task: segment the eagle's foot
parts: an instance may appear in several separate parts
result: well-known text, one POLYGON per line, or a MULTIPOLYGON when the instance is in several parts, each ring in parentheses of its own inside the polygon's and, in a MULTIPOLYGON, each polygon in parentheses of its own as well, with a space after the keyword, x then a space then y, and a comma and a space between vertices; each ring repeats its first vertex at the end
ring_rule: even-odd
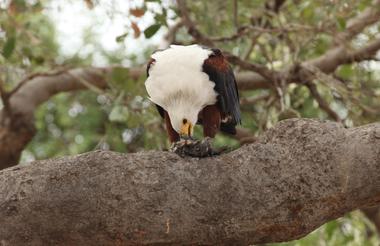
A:
POLYGON ((199 157, 206 157, 215 155, 219 154, 219 152, 214 150, 211 143, 212 142, 211 138, 207 137, 202 140, 186 139, 181 139, 181 140, 177 142, 172 144, 170 151, 175 153, 181 156, 182 157, 186 156, 199 157))

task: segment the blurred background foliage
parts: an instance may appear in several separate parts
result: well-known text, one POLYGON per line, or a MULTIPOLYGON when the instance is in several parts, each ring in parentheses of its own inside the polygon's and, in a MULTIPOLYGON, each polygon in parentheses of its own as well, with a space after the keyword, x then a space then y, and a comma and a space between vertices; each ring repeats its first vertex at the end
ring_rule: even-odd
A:
MULTIPOLYGON (((175 2, 168 0, 125 1, 85 0, 66 1, 52 0, 2 0, 0 4, 0 71, 7 90, 11 90, 24 77, 29 74, 83 66, 101 66, 122 65, 126 67, 135 67, 144 65, 154 49, 167 47, 169 43, 188 44, 193 42, 187 31, 178 24, 178 12, 175 2)), ((189 1, 188 6, 192 17, 201 31, 214 40, 220 48, 252 62, 264 64, 273 69, 281 69, 298 62, 311 59, 325 53, 334 44, 334 35, 346 27, 348 19, 356 15, 370 4, 370 0, 289 0, 281 11, 275 14, 265 12, 265 0, 247 0, 231 1, 214 0, 210 1, 189 1), (250 25, 256 21, 260 21, 256 28, 237 38, 221 38, 232 37, 243 25, 250 25), (267 28, 266 23, 270 18, 271 28, 267 28)), ((123 152, 134 152, 149 149, 165 149, 169 147, 162 121, 147 97, 144 86, 145 73, 138 79, 131 79, 128 68, 117 67, 108 78, 109 88, 105 91, 95 91, 91 90, 59 94, 40 107, 35 115, 37 134, 24 152, 22 162, 65 155, 70 155, 98 149, 106 149, 123 152)), ((342 66, 331 76, 318 78, 314 81, 321 96, 347 127, 380 121, 380 102, 379 63, 375 60, 342 66)), ((304 84, 292 84, 282 88, 282 97, 275 91, 267 88, 241 91, 243 118, 242 126, 257 136, 283 118, 296 117, 314 118, 335 120, 321 107, 304 84)), ((302 239, 280 245, 379 245, 379 239, 374 226, 357 210, 342 218, 328 223, 302 239)), ((380 24, 369 27, 353 41, 353 47, 361 47, 379 32, 380 24)), ((218 135, 215 145, 237 147, 242 143, 228 136, 218 135)), ((242 70, 235 67, 236 74, 242 70)), ((198 128, 196 135, 201 135, 198 128)))

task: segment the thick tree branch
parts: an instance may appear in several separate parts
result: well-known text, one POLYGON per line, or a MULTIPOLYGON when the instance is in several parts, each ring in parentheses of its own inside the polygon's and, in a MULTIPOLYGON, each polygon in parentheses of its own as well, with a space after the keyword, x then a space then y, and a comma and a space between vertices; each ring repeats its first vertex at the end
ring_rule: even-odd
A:
POLYGON ((37 107, 57 93, 77 90, 88 88, 81 82, 80 78, 88 81, 95 86, 101 88, 105 88, 107 84, 105 80, 105 76, 106 70, 89 68, 78 69, 73 69, 59 72, 59 73, 51 75, 45 75, 33 77, 31 80, 27 80, 13 95, 10 100, 12 111, 29 117, 33 117, 33 113, 37 107))
MULTIPOLYGON (((86 89, 90 87, 101 88, 107 87, 107 75, 112 71, 113 67, 106 68, 83 68, 64 70, 57 72, 46 74, 34 74, 29 76, 20 83, 10 94, 9 100, 8 113, 0 109, 0 169, 2 169, 17 164, 22 151, 35 134, 34 121, 33 116, 37 107, 46 101, 57 93, 86 89)), ((143 73, 143 68, 130 69, 130 77, 135 78, 143 73)))
POLYGON ((77 156, 34 162, 27 166, 18 166, 0 171, 0 238, 4 245, 22 245, 26 243, 37 245, 65 245, 69 244, 88 245, 139 245, 143 244, 156 245, 168 244, 195 245, 242 245, 286 241, 302 237, 324 223, 355 209, 380 204, 380 123, 356 128, 347 129, 336 123, 294 119, 281 122, 256 142, 219 157, 199 159, 195 158, 181 158, 169 152, 146 152, 129 155, 98 151, 77 156))
POLYGON ((236 74, 236 79, 239 90, 249 90, 262 89, 266 89, 273 88, 273 84, 265 78, 259 74, 254 72, 248 72, 244 71, 236 74))
POLYGON ((345 31, 338 34, 335 39, 337 44, 341 45, 342 43, 350 40, 365 29, 367 27, 375 23, 380 20, 380 8, 378 7, 380 3, 380 0, 375 0, 372 2, 372 6, 366 9, 361 13, 355 17, 349 20, 347 23, 345 31))
POLYGON ((302 66, 309 66, 317 68, 321 71, 328 74, 334 72, 340 65, 347 64, 355 62, 359 62, 372 59, 376 54, 376 53, 380 48, 380 38, 379 38, 372 41, 366 45, 358 49, 354 50, 350 50, 350 48, 343 45, 332 49, 327 52, 323 55, 315 59, 302 63, 302 66))

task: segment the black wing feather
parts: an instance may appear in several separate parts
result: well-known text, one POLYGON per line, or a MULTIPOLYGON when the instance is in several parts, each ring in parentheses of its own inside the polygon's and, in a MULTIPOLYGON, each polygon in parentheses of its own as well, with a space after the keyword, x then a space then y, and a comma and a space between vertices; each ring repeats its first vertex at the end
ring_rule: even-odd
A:
POLYGON ((241 123, 241 115, 239 101, 239 95, 238 91, 235 77, 231 67, 227 63, 219 50, 213 50, 213 54, 208 59, 220 59, 224 62, 223 66, 227 66, 227 69, 222 69, 213 63, 205 62, 203 65, 203 71, 210 77, 208 78, 216 84, 214 88, 218 95, 217 101, 219 108, 226 118, 230 117, 227 122, 223 122, 221 126, 221 130, 230 133, 235 133, 235 126, 241 123))

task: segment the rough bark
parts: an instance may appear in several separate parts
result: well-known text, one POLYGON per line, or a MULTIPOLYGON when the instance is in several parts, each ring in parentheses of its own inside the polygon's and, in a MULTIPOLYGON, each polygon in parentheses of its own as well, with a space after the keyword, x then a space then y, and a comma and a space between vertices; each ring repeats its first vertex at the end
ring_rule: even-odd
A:
POLYGON ((76 156, 35 162, 27 166, 20 165, 0 171, 0 241, 5 245, 132 245, 136 244, 161 245, 167 244, 182 245, 242 245, 286 241, 302 237, 324 223, 357 208, 372 206, 380 203, 380 124, 373 124, 355 128, 347 129, 336 123, 311 120, 293 119, 281 122, 254 143, 219 157, 198 159, 194 158, 181 158, 172 153, 155 151, 131 154, 97 151, 76 156))

